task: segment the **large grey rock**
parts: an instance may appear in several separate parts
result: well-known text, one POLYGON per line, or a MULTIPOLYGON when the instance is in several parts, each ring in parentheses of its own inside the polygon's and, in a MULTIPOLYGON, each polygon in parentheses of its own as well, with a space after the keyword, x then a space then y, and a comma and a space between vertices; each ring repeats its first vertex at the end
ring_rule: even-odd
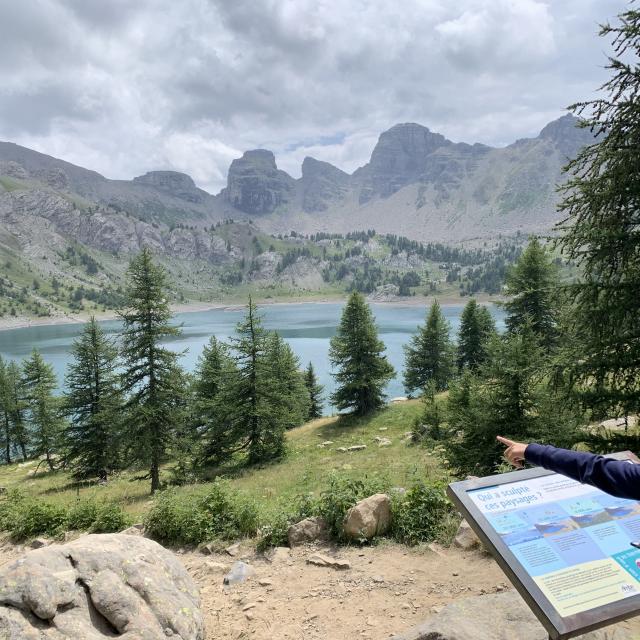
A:
POLYGON ((287 534, 290 547, 292 547, 311 542, 328 539, 328 526, 325 520, 320 517, 311 517, 303 520, 290 526, 287 534))
MULTIPOLYGON (((423 623, 407 632, 393 637, 394 640, 548 640, 548 634, 522 599, 514 590, 501 593, 477 596, 454 601, 423 623)), ((580 636, 583 640, 634 640, 638 636, 619 625, 580 636)))
POLYGON ((67 544, 50 546, 32 551, 0 570, 0 639, 5 640, 101 640, 107 637, 119 637, 125 640, 156 640, 169 636, 181 640, 204 640, 204 628, 197 587, 182 565, 173 554, 153 541, 139 537, 118 534, 87 535, 67 544))
POLYGON ((388 530, 391 519, 391 502, 389 498, 386 494, 376 494, 359 502, 346 513, 343 525, 346 536, 355 539, 370 539, 377 535, 382 535, 388 530))

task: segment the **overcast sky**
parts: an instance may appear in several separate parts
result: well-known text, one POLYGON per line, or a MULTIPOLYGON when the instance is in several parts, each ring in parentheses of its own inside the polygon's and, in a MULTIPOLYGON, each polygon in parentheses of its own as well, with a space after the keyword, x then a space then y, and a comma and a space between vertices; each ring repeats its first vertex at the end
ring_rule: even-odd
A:
POLYGON ((215 193, 224 185, 229 162, 247 149, 261 147, 273 149, 279 166, 297 177, 305 154, 330 162, 350 172, 367 161, 380 132, 399 122, 416 121, 454 140, 504 146, 521 137, 535 136, 547 122, 560 116, 569 103, 591 97, 603 80, 608 42, 597 36, 598 24, 612 18, 628 5, 622 0, 5 0, 0 0, 0 137, 99 171, 108 177, 129 179, 152 169, 173 169, 189 173, 201 187, 215 193))

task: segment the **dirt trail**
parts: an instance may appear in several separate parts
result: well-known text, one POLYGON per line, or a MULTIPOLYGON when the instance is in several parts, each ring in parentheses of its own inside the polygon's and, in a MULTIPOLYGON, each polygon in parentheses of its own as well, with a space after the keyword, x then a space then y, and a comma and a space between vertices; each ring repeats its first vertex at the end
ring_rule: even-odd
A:
MULTIPOLYGON (((340 640, 347 638, 382 640, 409 629, 457 598, 501 591, 511 588, 504 575, 490 556, 480 551, 420 547, 413 549, 400 545, 384 543, 378 546, 365 548, 315 546, 276 550, 265 556, 256 554, 250 546, 242 547, 234 558, 223 552, 206 556, 200 553, 176 551, 180 558, 200 587, 208 640, 340 640), (226 587, 222 584, 223 576, 235 560, 243 560, 255 568, 255 575, 244 583, 226 587), (342 570, 309 565, 306 560, 317 552, 350 563, 350 568, 342 570)), ((24 554, 24 549, 7 544, 0 547, 0 565, 24 554)), ((640 619, 623 624, 640 635, 640 619)))
POLYGON ((508 588, 504 575, 490 557, 480 553, 466 553, 450 550, 412 550, 400 545, 386 544, 371 548, 303 547, 277 550, 270 561, 249 551, 234 558, 224 555, 204 557, 185 553, 182 560, 200 585, 209 639, 254 639, 336 640, 344 638, 360 638, 383 639, 413 626, 443 605, 458 597, 498 591, 508 588), (237 558, 246 559, 256 570, 256 575, 245 583, 226 588, 222 586, 223 569, 217 564, 229 565, 237 558), (352 568, 345 570, 309 565, 306 560, 316 552, 348 561, 352 568))

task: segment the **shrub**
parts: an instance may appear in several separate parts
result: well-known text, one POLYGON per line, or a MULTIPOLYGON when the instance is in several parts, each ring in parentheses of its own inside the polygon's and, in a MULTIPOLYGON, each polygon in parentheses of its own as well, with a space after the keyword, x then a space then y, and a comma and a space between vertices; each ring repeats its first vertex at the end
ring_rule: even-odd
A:
POLYGON ((69 530, 89 530, 96 519, 98 512, 98 506, 94 501, 88 500, 77 500, 70 508, 67 515, 67 521, 66 525, 69 530))
POLYGON ((35 499, 30 498, 17 500, 13 505, 8 529, 15 539, 22 539, 39 535, 57 536, 64 530, 66 522, 66 508, 35 499))
POLYGON ((130 518, 118 505, 111 503, 106 503, 99 506, 96 513, 95 518, 90 528, 93 533, 108 533, 121 531, 131 524, 130 518))
POLYGON ((342 525, 347 511, 359 501, 374 494, 384 492, 388 487, 388 482, 377 476, 370 477, 366 476, 362 479, 355 479, 333 474, 329 477, 329 487, 321 493, 317 506, 317 512, 306 514, 322 516, 327 522, 332 537, 340 541, 344 537, 342 525))
POLYGON ((258 511, 254 502, 237 491, 231 489, 227 481, 216 479, 209 491, 202 496, 186 498, 178 495, 172 490, 166 491, 160 496, 147 516, 145 526, 150 535, 162 542, 182 544, 196 544, 215 539, 230 539, 255 535, 258 528, 258 511))
POLYGON ((408 544, 414 544, 436 540, 442 540, 450 529, 454 511, 452 505, 446 497, 443 485, 429 485, 421 482, 415 485, 403 496, 394 496, 392 503, 392 527, 391 534, 397 541, 408 544))

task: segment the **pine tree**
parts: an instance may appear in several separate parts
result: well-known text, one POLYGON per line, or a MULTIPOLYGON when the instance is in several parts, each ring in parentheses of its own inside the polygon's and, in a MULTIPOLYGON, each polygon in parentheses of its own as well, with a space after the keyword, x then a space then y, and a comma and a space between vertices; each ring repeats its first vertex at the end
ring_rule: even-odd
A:
POLYGON ((446 412, 443 406, 443 402, 436 394, 435 382, 429 382, 425 388, 422 400, 424 406, 422 414, 415 422, 412 429, 412 439, 415 443, 427 439, 440 440, 443 434, 444 425, 446 421, 446 412))
POLYGON ((166 297, 167 279, 165 269, 153 262, 151 252, 146 247, 130 264, 127 272, 126 299, 127 310, 121 314, 123 325, 121 357, 123 366, 122 389, 128 396, 126 404, 128 429, 123 435, 133 459, 149 466, 152 495, 160 486, 160 465, 182 416, 184 393, 184 376, 178 364, 176 353, 162 346, 162 341, 169 337, 179 335, 180 329, 170 324, 172 314, 166 297))
POLYGON ((305 372, 304 380, 310 399, 309 410, 307 418, 308 420, 312 420, 322 416, 322 396, 324 389, 323 385, 319 384, 315 371, 311 362, 310 361, 305 372))
POLYGON ((433 382, 437 391, 442 391, 446 389, 454 371, 454 348, 450 339, 450 326, 444 317, 439 304, 436 299, 431 306, 425 325, 418 327, 418 332, 411 339, 410 343, 404 347, 405 353, 405 362, 404 385, 408 394, 418 390, 422 390, 428 383, 433 382))
POLYGON ((363 296, 354 291, 350 296, 345 307, 335 336, 331 338, 329 356, 331 364, 339 370, 333 374, 337 384, 336 390, 331 396, 331 401, 339 410, 350 409, 355 415, 365 415, 381 407, 384 403, 384 388, 394 374, 394 370, 383 354, 385 346, 378 336, 372 313, 363 296))
POLYGON ((532 238, 514 266, 507 272, 505 293, 510 299, 503 304, 508 314, 505 323, 510 333, 517 333, 527 326, 531 328, 547 351, 552 348, 557 338, 558 307, 557 300, 558 281, 557 270, 544 246, 536 238, 532 238))
POLYGON ((16 362, 12 361, 6 367, 5 374, 6 378, 7 402, 11 427, 12 441, 20 450, 23 460, 27 459, 27 453, 30 443, 30 436, 24 414, 26 408, 23 383, 20 368, 16 362))
POLYGON ((65 409, 70 421, 66 434, 67 455, 74 477, 79 478, 97 477, 117 467, 122 404, 116 367, 117 350, 113 342, 109 340, 95 318, 91 317, 80 336, 71 347, 71 353, 74 359, 69 365, 66 377, 65 409))
POLYGON ((11 448, 13 443, 10 414, 10 395, 9 382, 6 367, 4 360, 0 356, 0 431, 1 435, 0 440, 4 452, 5 462, 11 465, 11 448))
POLYGON ((601 88, 602 98, 574 105, 570 108, 584 119, 581 124, 597 136, 594 143, 585 147, 566 168, 571 176, 564 188, 564 199, 559 209, 566 216, 559 228, 563 231, 561 246, 566 256, 580 266, 580 281, 568 287, 569 297, 575 305, 566 329, 569 335, 563 361, 568 379, 585 404, 603 414, 628 415, 640 412, 640 338, 638 327, 640 311, 640 228, 638 217, 638 195, 640 191, 640 155, 638 151, 640 136, 640 76, 637 71, 640 54, 640 10, 631 9, 620 14, 618 23, 603 25, 599 35, 613 38, 613 53, 606 65, 611 77, 601 88))
POLYGON ((55 374, 51 365, 46 363, 38 351, 34 349, 30 357, 24 361, 22 381, 24 389, 25 401, 32 432, 32 453, 36 456, 45 456, 50 471, 54 469, 54 457, 59 449, 63 424, 59 398, 54 396, 53 392, 57 385, 55 374))
POLYGON ((458 336, 458 367, 461 371, 465 366, 476 371, 486 360, 488 343, 495 334, 495 324, 488 309, 478 305, 475 299, 471 299, 466 305, 461 316, 461 321, 458 336))

